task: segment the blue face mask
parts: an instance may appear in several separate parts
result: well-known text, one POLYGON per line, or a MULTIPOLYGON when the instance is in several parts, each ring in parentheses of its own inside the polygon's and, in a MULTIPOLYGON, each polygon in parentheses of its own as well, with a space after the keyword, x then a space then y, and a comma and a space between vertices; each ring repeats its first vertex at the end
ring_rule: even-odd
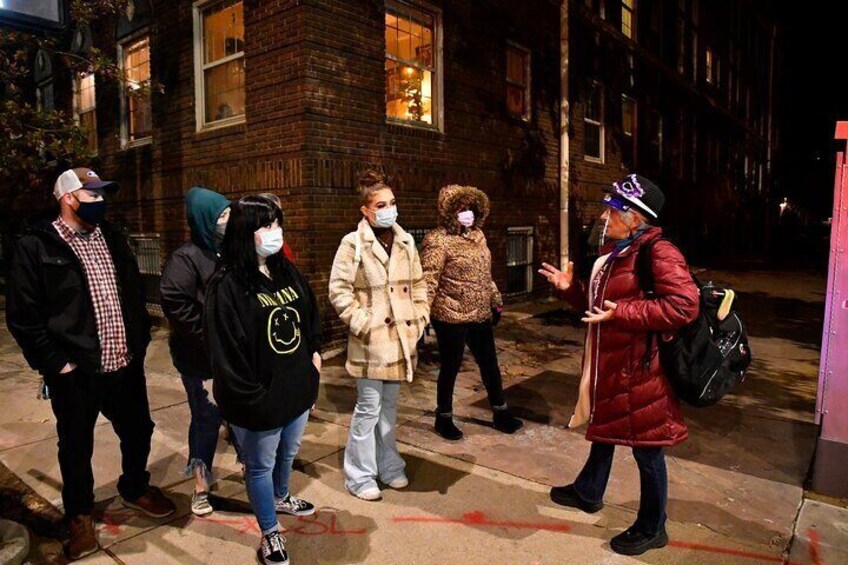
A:
POLYGON ((272 230, 263 232, 258 232, 261 242, 262 243, 256 246, 256 252, 261 257, 268 257, 276 254, 282 249, 283 243, 283 232, 281 228, 277 228, 272 230))
POLYGON ((376 210, 375 215, 374 227, 381 228, 391 228, 396 222, 398 215, 397 207, 395 206, 388 207, 376 210))

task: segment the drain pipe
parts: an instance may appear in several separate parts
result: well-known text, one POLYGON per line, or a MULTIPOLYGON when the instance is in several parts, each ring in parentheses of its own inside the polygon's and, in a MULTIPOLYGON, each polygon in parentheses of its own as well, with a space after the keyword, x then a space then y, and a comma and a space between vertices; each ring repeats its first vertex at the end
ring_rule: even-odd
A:
POLYGON ((569 140, 569 117, 570 113, 569 100, 569 0, 562 0, 560 11, 560 75, 561 83, 560 106, 560 168, 559 175, 560 193, 559 216, 560 240, 560 268, 564 270, 569 260, 569 166, 570 162, 569 153, 570 149, 569 140))

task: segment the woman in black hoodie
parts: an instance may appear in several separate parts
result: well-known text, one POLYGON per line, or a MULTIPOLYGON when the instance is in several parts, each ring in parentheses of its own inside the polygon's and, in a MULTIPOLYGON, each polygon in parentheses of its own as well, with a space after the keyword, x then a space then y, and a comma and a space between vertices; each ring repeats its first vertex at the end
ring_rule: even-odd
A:
POLYGON ((320 367, 321 326, 316 301, 308 283, 293 265, 279 252, 283 243, 281 210, 262 197, 245 197, 233 206, 222 247, 221 268, 209 284, 204 312, 205 334, 213 372, 213 393, 224 418, 231 424, 246 466, 246 485, 251 504, 262 532, 262 541, 257 553, 261 563, 288 563, 288 558, 275 513, 280 512, 301 516, 315 513, 314 505, 290 495, 288 481, 310 410, 317 397, 320 367))

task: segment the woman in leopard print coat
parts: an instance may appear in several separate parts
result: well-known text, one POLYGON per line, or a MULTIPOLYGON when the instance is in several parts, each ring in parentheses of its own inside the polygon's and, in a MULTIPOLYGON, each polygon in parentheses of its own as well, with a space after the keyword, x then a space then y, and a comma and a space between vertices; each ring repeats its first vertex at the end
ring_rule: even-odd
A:
POLYGON ((467 343, 478 365, 494 414, 494 428, 507 433, 513 433, 522 427, 522 422, 511 415, 505 402, 495 346, 493 328, 499 321, 502 308, 502 298, 491 276, 491 254, 481 228, 490 210, 489 198, 476 187, 454 185, 441 188, 438 199, 440 226, 427 234, 423 242, 422 263, 431 309, 431 321, 437 336, 441 362, 437 390, 436 432, 446 439, 457 440, 464 436, 454 424, 452 417, 452 400, 456 379, 467 343))

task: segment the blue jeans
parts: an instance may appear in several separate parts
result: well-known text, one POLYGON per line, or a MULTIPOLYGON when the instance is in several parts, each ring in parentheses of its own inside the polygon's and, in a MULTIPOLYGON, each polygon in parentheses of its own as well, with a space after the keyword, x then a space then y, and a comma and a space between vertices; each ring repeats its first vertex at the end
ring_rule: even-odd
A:
POLYGON ((245 478, 247 493, 263 535, 279 529, 275 507, 275 498, 282 498, 289 494, 289 480, 294 459, 299 450, 302 438, 309 416, 309 409, 284 427, 264 431, 252 431, 235 425, 231 426, 241 450, 246 469, 245 478))
MULTIPOLYGON (((632 451, 638 467, 640 476, 640 503, 636 521, 633 525, 640 531, 649 535, 655 534, 664 528, 666 520, 667 486, 667 472, 663 447, 633 447, 632 451)), ((574 483, 575 491, 585 500, 591 502, 602 502, 607 485, 613 460, 615 445, 593 442, 588 460, 574 483)))
POLYGON ((396 432, 397 406, 401 382, 357 378, 358 397, 351 423, 344 458, 344 472, 347 490, 355 494, 361 492, 365 489, 377 487, 377 478, 386 483, 404 476, 405 464, 399 453, 396 441, 396 432))
POLYGON ((186 391, 191 415, 188 438, 189 450, 189 460, 185 471, 186 477, 192 477, 196 468, 201 468, 208 485, 213 484, 213 478, 211 470, 217 444, 219 431, 222 421, 219 409, 210 399, 202 378, 192 376, 182 375, 182 381, 186 391))

